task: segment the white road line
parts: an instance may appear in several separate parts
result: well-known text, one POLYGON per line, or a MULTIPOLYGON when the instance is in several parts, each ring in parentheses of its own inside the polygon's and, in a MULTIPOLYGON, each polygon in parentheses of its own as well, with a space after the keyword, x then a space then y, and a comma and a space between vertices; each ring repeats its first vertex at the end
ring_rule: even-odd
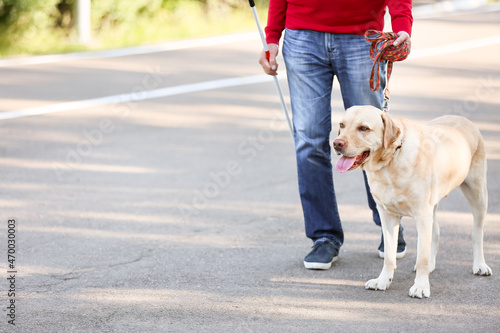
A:
POLYGON ((121 94, 92 99, 54 104, 39 107, 35 107, 13 111, 0 112, 0 120, 12 119, 53 113, 81 109, 93 107, 138 101, 176 95, 217 89, 222 88, 246 85, 265 82, 271 82, 272 78, 265 74, 250 76, 240 77, 210 81, 163 88, 136 93, 121 94))
POLYGON ((444 18, 459 16, 478 14, 488 13, 500 11, 500 4, 496 3, 489 3, 488 5, 489 0, 459 0, 457 1, 440 1, 433 4, 418 6, 413 8, 413 16, 415 20, 432 19, 446 17, 444 18))
POLYGON ((421 58, 424 57, 436 56, 468 50, 482 47, 489 46, 500 43, 500 35, 495 35, 497 36, 492 36, 463 42, 424 49, 412 51, 408 57, 408 60, 421 58))
POLYGON ((214 46, 236 42, 241 42, 260 39, 257 32, 251 33, 243 33, 203 38, 169 42, 158 44, 134 47, 117 49, 102 51, 97 51, 50 55, 36 56, 22 58, 0 59, 0 67, 24 66, 80 60, 111 58, 137 55, 179 50, 198 47, 205 47, 214 46))
POLYGON ((413 8, 412 12, 415 19, 421 19, 436 18, 451 15, 459 15, 463 13, 468 13, 469 11, 488 10, 488 0, 455 0, 451 1, 441 1, 426 5, 417 6, 413 8))
MULTIPOLYGON (((53 113, 106 105, 130 102, 195 92, 266 82, 272 80, 270 76, 263 75, 258 75, 225 79, 164 88, 137 93, 132 93, 109 96, 99 98, 70 102, 62 103, 11 111, 0 112, 0 120, 12 119, 53 113)), ((408 60, 441 55, 473 49, 492 45, 500 43, 500 35, 462 42, 420 50, 416 50, 411 53, 408 60)), ((282 73, 279 78, 284 80, 287 76, 282 73)), ((191 47, 186 44, 177 47, 191 47)), ((218 42, 222 43, 222 40, 216 40, 212 42, 218 42)))

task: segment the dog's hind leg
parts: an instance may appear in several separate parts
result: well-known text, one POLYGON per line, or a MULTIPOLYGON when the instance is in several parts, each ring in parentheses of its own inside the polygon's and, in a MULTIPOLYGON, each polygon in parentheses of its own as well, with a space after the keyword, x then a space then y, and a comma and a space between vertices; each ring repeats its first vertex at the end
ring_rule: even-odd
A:
POLYGON ((459 186, 468 202, 474 218, 474 224, 472 233, 473 251, 473 273, 477 275, 492 275, 492 270, 486 263, 484 258, 483 243, 483 228, 487 210, 488 198, 486 176, 486 159, 482 156, 477 156, 480 151, 477 151, 473 159, 469 173, 464 182, 459 186))

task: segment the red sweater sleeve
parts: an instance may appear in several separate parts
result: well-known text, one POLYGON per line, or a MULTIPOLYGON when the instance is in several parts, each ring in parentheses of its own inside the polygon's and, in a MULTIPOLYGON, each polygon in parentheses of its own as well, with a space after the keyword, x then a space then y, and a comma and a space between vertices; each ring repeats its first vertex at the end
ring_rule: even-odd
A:
POLYGON ((389 7, 394 32, 407 31, 410 35, 413 21, 412 14, 412 0, 270 0, 267 25, 265 29, 267 43, 279 43, 284 28, 295 30, 305 29, 333 33, 341 33, 362 35, 369 29, 382 30, 384 26, 384 16, 386 7, 389 7))
POLYGON ((389 12, 391 16, 392 28, 393 32, 397 33, 401 31, 404 31, 411 35, 412 31, 413 18, 412 13, 412 0, 389 0, 388 3, 389 12))
POLYGON ((273 43, 278 44, 285 26, 286 13, 287 7, 287 0, 270 0, 269 5, 267 25, 265 29, 267 44, 273 43))

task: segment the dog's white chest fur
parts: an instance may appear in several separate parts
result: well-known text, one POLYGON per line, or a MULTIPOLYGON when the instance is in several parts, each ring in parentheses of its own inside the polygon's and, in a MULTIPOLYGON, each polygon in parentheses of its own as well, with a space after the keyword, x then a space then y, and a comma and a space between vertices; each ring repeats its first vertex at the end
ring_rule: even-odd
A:
POLYGON ((377 172, 378 174, 376 180, 370 178, 370 173, 368 173, 368 177, 371 189, 371 192, 377 204, 387 211, 400 216, 413 216, 412 212, 412 208, 409 204, 412 200, 411 195, 412 191, 399 191, 399 186, 394 182, 400 183, 405 181, 395 179, 387 169, 384 169, 377 172))
POLYGON ((401 216, 414 216, 414 206, 410 204, 418 197, 422 195, 422 189, 424 185, 421 180, 417 185, 414 181, 414 170, 413 166, 417 163, 418 155, 414 152, 418 150, 420 138, 415 132, 407 131, 402 147, 395 152, 392 163, 374 172, 367 171, 367 176, 369 181, 371 192, 376 202, 384 209, 394 214, 401 216))

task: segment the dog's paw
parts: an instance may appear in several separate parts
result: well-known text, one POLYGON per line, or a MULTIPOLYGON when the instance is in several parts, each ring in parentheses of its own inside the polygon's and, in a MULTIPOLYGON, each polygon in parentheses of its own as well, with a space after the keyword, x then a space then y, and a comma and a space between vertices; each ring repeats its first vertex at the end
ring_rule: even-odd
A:
POLYGON ((428 285, 418 285, 416 284, 412 286, 409 291, 409 295, 410 297, 419 298, 421 299, 425 297, 427 298, 430 297, 430 286, 428 285))
POLYGON ((373 279, 368 281, 365 285, 365 289, 378 290, 384 290, 388 289, 392 281, 392 279, 388 279, 378 278, 377 279, 373 279))
POLYGON ((473 267, 473 272, 475 275, 488 276, 492 275, 492 271, 490 267, 484 263, 482 264, 474 264, 473 267))

